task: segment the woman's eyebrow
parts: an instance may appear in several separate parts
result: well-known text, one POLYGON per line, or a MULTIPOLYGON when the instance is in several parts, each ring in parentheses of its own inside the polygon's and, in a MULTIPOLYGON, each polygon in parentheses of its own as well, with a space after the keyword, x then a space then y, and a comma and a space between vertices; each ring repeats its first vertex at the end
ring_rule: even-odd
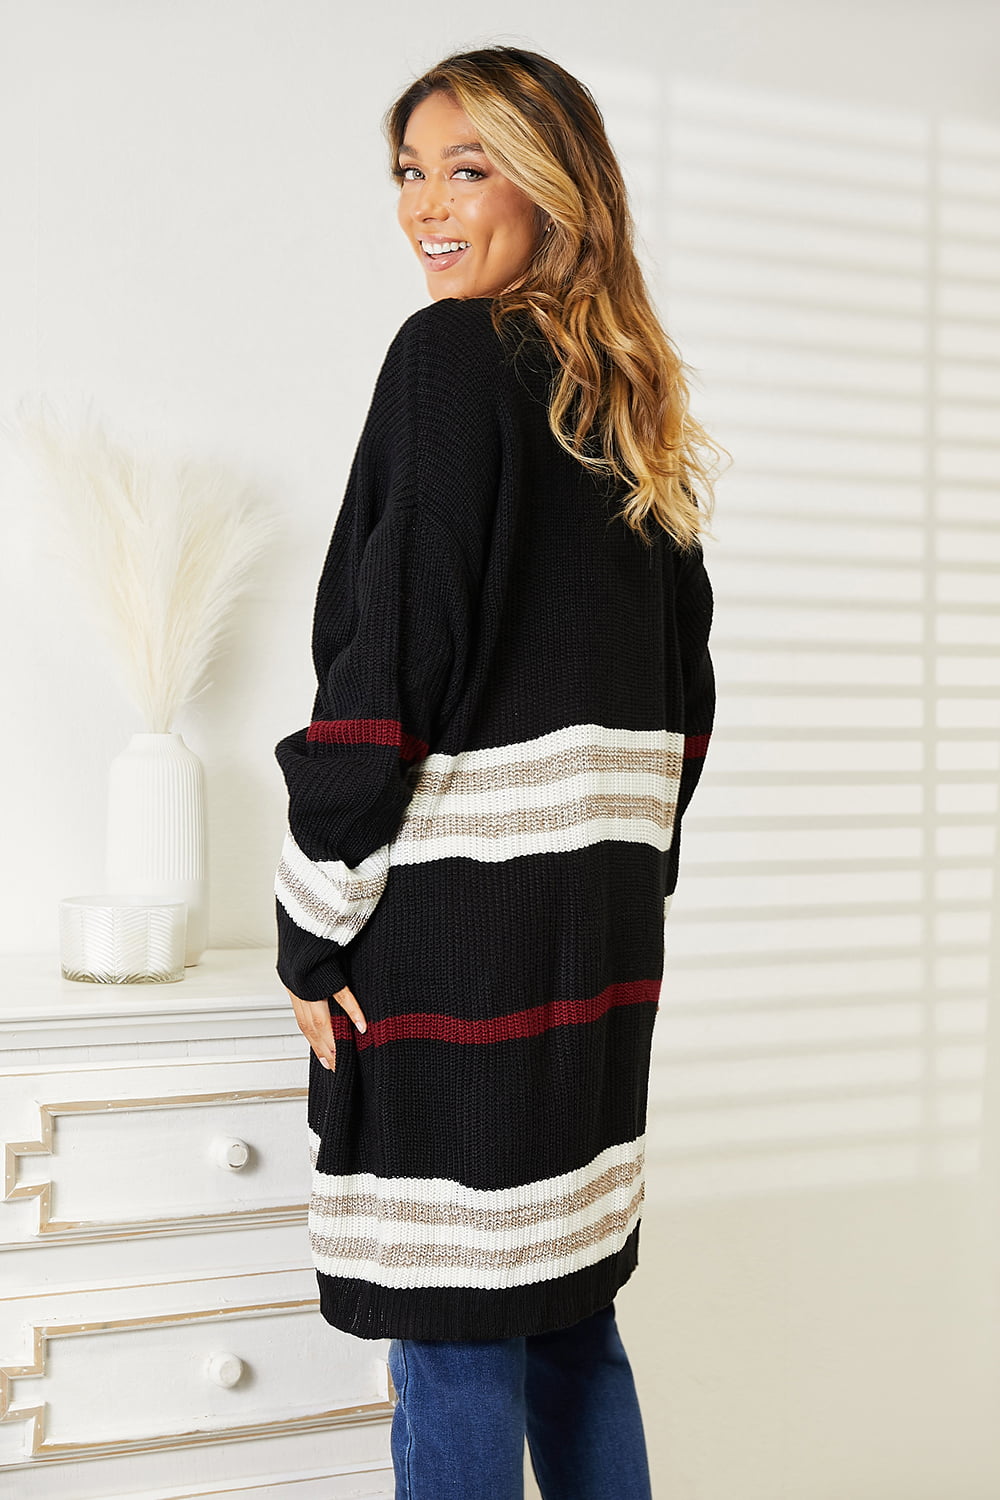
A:
MULTIPOLYGON (((467 142, 444 147, 441 152, 442 159, 447 159, 461 154, 465 152, 474 152, 483 153, 483 148, 479 142, 467 142)), ((399 155, 409 155, 419 160, 419 154, 410 144, 404 143, 399 148, 399 155)))

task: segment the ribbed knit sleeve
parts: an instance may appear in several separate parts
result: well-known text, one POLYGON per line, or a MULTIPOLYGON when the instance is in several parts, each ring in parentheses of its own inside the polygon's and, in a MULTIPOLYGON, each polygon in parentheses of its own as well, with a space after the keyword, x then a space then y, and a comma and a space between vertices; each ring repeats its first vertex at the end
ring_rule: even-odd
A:
POLYGON ((698 544, 689 552, 677 552, 675 570, 674 618, 671 624, 679 647, 683 698, 684 755, 677 800, 672 844, 668 856, 667 896, 672 895, 677 882, 682 821, 702 773, 713 727, 716 702, 715 676, 709 646, 714 606, 713 591, 705 568, 702 547, 698 544))
POLYGON ((396 335, 382 366, 319 582, 313 624, 313 656, 318 680, 311 723, 281 740, 274 750, 288 789, 288 826, 275 879, 279 978, 303 1000, 327 999, 350 982, 344 954, 380 902, 389 874, 389 847, 412 797, 418 771, 463 689, 474 629, 475 585, 448 516, 486 508, 497 483, 496 418, 487 386, 463 378, 463 351, 453 345, 453 324, 432 305, 411 316, 396 335))

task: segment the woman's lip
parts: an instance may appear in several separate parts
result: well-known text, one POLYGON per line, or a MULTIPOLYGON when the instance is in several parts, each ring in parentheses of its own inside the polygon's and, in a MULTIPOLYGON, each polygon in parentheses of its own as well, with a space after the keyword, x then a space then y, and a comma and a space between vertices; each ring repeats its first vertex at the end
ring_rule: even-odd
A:
POLYGON ((421 255, 428 269, 437 271, 449 268, 458 262, 466 252, 468 248, 430 256, 421 246, 421 255))

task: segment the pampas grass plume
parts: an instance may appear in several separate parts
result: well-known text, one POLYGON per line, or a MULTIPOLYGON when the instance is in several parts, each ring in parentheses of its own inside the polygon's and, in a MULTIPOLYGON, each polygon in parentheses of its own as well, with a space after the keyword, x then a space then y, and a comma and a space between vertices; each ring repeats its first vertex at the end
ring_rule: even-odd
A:
POLYGON ((244 485, 217 465, 191 459, 168 463, 113 441, 90 409, 74 431, 42 402, 34 411, 22 398, 16 428, 2 424, 26 448, 40 474, 44 491, 53 503, 57 549, 80 582, 116 652, 126 688, 149 733, 170 733, 179 710, 197 694, 202 677, 224 638, 227 616, 249 577, 252 566, 277 530, 277 519, 262 508, 244 485))

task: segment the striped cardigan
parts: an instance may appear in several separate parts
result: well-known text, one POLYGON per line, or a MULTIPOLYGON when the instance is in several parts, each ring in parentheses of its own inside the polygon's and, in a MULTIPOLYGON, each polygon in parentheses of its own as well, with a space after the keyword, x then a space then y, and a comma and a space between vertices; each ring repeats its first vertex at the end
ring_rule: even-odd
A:
POLYGON ((546 343, 520 323, 521 342, 493 330, 489 298, 435 301, 408 317, 391 343, 376 385, 318 585, 312 640, 317 686, 311 722, 275 747, 288 792, 288 824, 275 881, 279 979, 298 997, 321 1001, 349 984, 369 1023, 363 1035, 331 999, 337 1069, 309 1057, 308 1131, 313 1185, 307 1225, 324 1318, 359 1338, 498 1339, 564 1328, 608 1304, 637 1265, 650 1047, 663 969, 664 919, 677 878, 681 820, 699 778, 714 715, 715 687, 708 646, 713 600, 700 549, 684 554, 658 526, 650 548, 617 516, 624 492, 595 479, 552 438, 546 404, 555 363, 546 343))

